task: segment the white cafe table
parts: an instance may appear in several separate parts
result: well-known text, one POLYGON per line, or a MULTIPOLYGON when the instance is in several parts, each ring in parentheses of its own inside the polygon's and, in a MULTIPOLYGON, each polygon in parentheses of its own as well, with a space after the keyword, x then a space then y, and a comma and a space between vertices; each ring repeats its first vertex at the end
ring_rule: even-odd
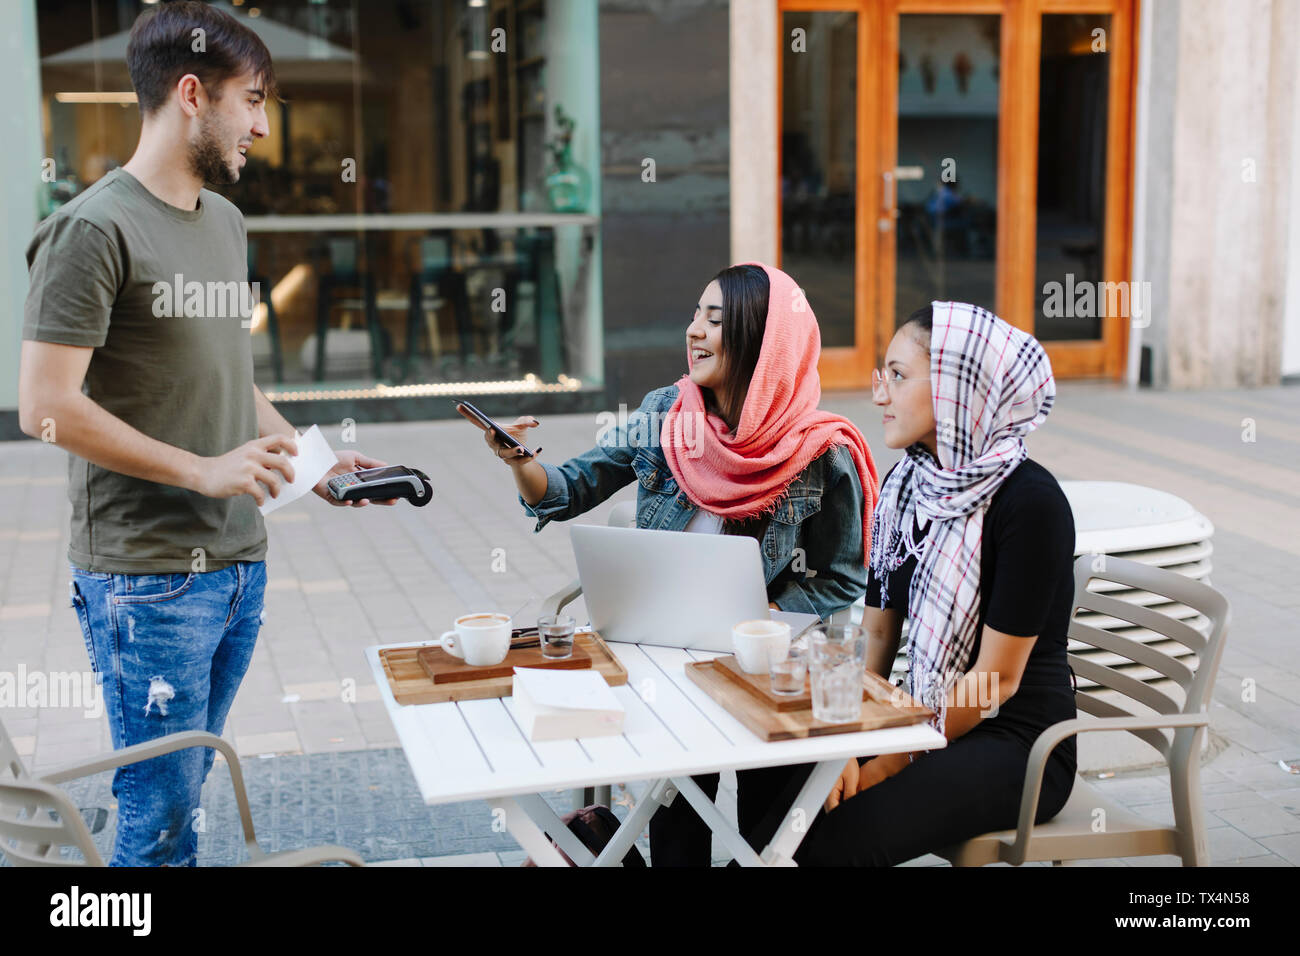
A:
POLYGON ((763 741, 685 676, 685 664, 718 656, 712 652, 636 644, 607 642, 628 672, 628 684, 612 688, 627 712, 622 735, 533 742, 519 729, 512 697, 401 706, 394 699, 379 656, 380 649, 431 645, 429 641, 368 647, 366 656, 426 805, 483 799, 491 810, 491 825, 503 824, 538 865, 567 865, 546 836, 552 837, 578 865, 618 866, 658 807, 682 794, 742 866, 789 865, 806 829, 832 788, 848 758, 944 747, 946 739, 927 724, 774 742, 763 741), (755 852, 690 777, 697 773, 817 762, 774 838, 760 854, 755 852), (648 780, 651 784, 599 857, 593 857, 541 796, 543 792, 648 780))

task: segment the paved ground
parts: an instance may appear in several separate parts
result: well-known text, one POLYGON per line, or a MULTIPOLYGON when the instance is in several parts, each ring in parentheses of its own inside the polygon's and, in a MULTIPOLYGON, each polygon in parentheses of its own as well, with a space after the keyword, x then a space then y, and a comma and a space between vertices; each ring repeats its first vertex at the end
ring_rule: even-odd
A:
MULTIPOLYGON (((366 645, 430 638, 463 611, 492 608, 529 616, 539 600, 573 578, 574 566, 563 524, 532 535, 532 522, 517 505, 507 468, 492 459, 476 431, 459 422, 357 426, 356 448, 426 470, 438 491, 429 507, 344 511, 307 498, 270 517, 268 620, 225 733, 244 757, 258 828, 267 850, 331 841, 354 847, 370 860, 396 864, 518 862, 522 857, 505 835, 491 833, 480 804, 424 808, 362 657, 366 645)), ((1031 453, 1061 478, 1127 480, 1168 490, 1189 500, 1216 524, 1213 583, 1233 602, 1233 623, 1214 695, 1212 746, 1203 771, 1212 857, 1218 864, 1300 865, 1300 779, 1278 765, 1300 757, 1300 398, 1297 387, 1221 393, 1160 393, 1074 383, 1063 385, 1048 424, 1030 439, 1031 453)), ((79 630, 68 604, 67 538, 69 517, 63 452, 36 442, 0 443, 0 671, 84 672, 89 667, 79 630)), ((76 708, 0 706, 0 718, 32 770, 110 749, 107 725, 76 708)), ((204 864, 231 862, 238 850, 228 777, 219 765, 204 791, 210 824, 200 843, 204 864)), ((1164 772, 1147 768, 1091 781, 1113 799, 1154 820, 1171 817, 1164 772)), ((591 447, 600 425, 593 414, 545 419, 536 436, 553 462, 591 447)), ((897 456, 884 447, 869 395, 840 392, 822 403, 860 423, 883 471, 897 456)), ((69 788, 108 847, 115 811, 106 774, 69 788)), ((615 502, 633 497, 631 487, 579 520, 601 524, 615 502)), ((1178 863, 1172 857, 1102 864, 1178 863)), ((339 426, 321 422, 333 442, 339 426)))

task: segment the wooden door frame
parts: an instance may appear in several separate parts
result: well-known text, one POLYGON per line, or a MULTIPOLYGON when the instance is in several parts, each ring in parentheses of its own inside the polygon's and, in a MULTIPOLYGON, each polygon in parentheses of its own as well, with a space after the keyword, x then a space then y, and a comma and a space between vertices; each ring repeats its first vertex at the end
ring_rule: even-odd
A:
POLYGON ((883 21, 876 3, 871 0, 778 0, 776 40, 776 141, 775 148, 778 191, 776 199, 776 264, 782 268, 782 210, 781 197, 784 73, 785 43, 783 14, 787 12, 852 12, 857 14, 857 37, 856 62, 858 82, 855 94, 857 143, 855 163, 855 193, 857 197, 854 233, 854 346, 824 347, 820 354, 819 371, 823 386, 830 389, 869 387, 874 354, 875 318, 878 313, 878 286, 871 273, 880 256, 874 215, 864 215, 864 208, 878 209, 883 198, 872 162, 864 162, 864 150, 874 156, 882 125, 881 114, 880 70, 869 60, 873 42, 883 21))
MULTIPOLYGON (((897 160, 898 15, 916 13, 1001 15, 995 309, 1010 324, 1034 332, 1036 272, 1036 206, 1041 16, 1056 13, 1110 14, 1105 220, 1103 243, 1102 281, 1120 282, 1131 279, 1132 198, 1135 143, 1136 65, 1140 0, 776 0, 776 167, 780 183, 783 122, 784 14, 789 11, 850 12, 857 13, 857 149, 854 287, 854 347, 823 348, 819 369, 826 388, 868 388, 871 367, 880 363, 893 331, 896 227, 881 233, 876 224, 885 197, 880 173, 895 167, 897 160)), ((1043 342, 1057 376, 1121 378, 1126 364, 1129 322, 1125 316, 1106 316, 1100 341, 1043 342)), ((778 191, 775 221, 777 266, 781 263, 781 198, 778 191)))

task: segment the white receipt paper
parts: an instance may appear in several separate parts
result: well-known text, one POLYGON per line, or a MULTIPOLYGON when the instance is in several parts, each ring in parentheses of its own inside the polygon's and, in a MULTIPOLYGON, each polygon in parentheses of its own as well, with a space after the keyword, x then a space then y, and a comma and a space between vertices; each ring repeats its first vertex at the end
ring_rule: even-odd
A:
POLYGON ((294 482, 282 486, 277 497, 267 496, 265 502, 258 509, 265 516, 294 501, 311 490, 325 474, 338 464, 338 459, 316 424, 305 433, 299 435, 295 430, 295 438, 298 454, 289 458, 294 470, 294 482))

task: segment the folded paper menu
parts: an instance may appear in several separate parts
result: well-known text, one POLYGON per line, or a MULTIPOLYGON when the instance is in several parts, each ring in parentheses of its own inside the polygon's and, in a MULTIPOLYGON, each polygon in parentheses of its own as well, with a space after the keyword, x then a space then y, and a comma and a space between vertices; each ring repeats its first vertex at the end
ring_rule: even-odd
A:
POLYGON ((516 716, 524 733, 533 741, 612 735, 622 733, 625 711, 603 676, 595 670, 559 670, 515 667, 512 690, 516 716))

